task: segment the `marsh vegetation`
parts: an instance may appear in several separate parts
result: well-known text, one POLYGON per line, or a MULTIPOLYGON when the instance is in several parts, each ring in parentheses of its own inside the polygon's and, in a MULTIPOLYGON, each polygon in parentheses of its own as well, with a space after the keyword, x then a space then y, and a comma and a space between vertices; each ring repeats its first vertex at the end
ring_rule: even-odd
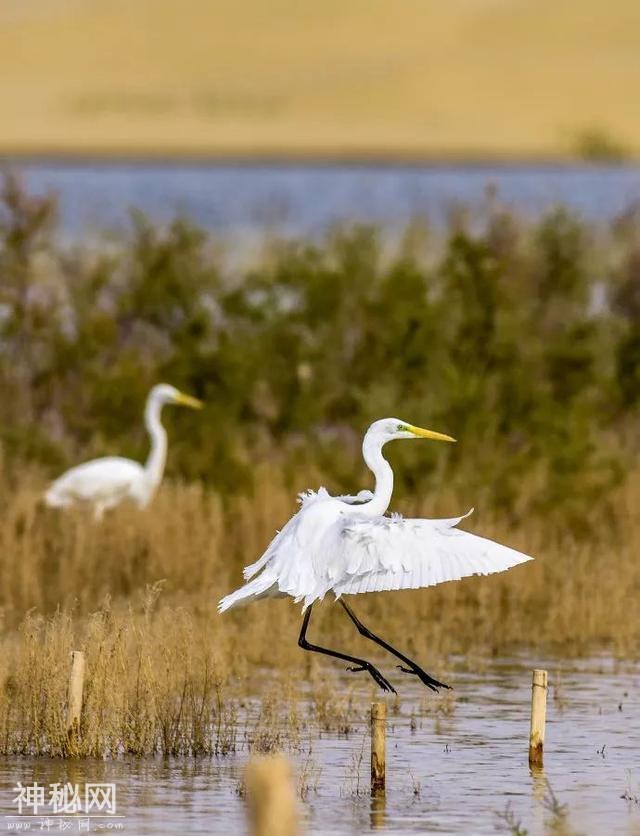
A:
MULTIPOLYGON (((588 227, 561 209, 535 223, 523 223, 494 203, 481 218, 456 213, 444 238, 413 225, 396 251, 385 251, 373 228, 343 228, 319 242, 272 242, 251 269, 228 271, 214 241, 184 219, 157 229, 135 214, 127 235, 100 250, 67 249, 56 237, 54 199, 33 198, 8 178, 0 211, 0 341, 2 477, 0 483, 0 746, 3 752, 96 755, 107 753, 225 754, 238 745, 238 714, 250 707, 257 719, 246 740, 260 752, 305 740, 296 680, 313 681, 313 728, 351 729, 353 707, 327 684, 328 667, 297 649, 298 609, 289 602, 270 602, 218 618, 215 602, 240 582, 241 567, 254 559, 295 508, 295 492, 323 483, 336 492, 370 486, 359 452, 362 431, 371 419, 393 414, 458 436, 459 445, 390 449, 398 481, 393 509, 409 515, 448 516, 476 507, 467 527, 537 556, 537 562, 507 574, 422 591, 368 595, 354 602, 364 619, 384 625, 385 636, 444 674, 455 653, 476 660, 532 646, 567 657, 604 649, 620 657, 636 656, 640 625, 631 617, 640 585, 637 556, 640 537, 637 413, 640 393, 640 219, 633 211, 606 229, 588 227), (207 407, 199 416, 166 416, 171 439, 168 479, 150 509, 121 508, 98 525, 81 512, 63 516, 41 506, 46 481, 85 457, 112 452, 143 458, 147 447, 140 414, 147 390, 163 378, 204 399, 207 407), (82 734, 70 752, 63 716, 69 650, 85 649, 89 669, 82 734)), ((314 629, 336 645, 355 649, 361 639, 327 603, 314 629)))

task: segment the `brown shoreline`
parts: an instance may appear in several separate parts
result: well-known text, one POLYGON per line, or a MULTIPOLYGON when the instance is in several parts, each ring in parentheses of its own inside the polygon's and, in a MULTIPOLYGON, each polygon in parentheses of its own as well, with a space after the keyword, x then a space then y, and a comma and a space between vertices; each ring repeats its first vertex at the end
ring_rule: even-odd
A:
POLYGON ((601 166, 616 167, 634 166, 640 164, 640 157, 630 156, 620 159, 585 159, 567 154, 489 154, 470 151, 465 153, 458 152, 420 153, 361 148, 356 150, 334 151, 319 148, 306 151, 260 149, 244 152, 225 148, 205 151, 182 148, 145 148, 126 150, 111 147, 77 148, 53 148, 42 145, 25 148, 0 147, 0 165, 28 163, 89 163, 94 165, 131 164, 190 166, 208 164, 215 165, 252 166, 271 165, 284 167, 302 165, 322 167, 357 166, 446 168, 451 167, 485 168, 489 167, 518 168, 525 166, 550 168, 595 167, 601 166))

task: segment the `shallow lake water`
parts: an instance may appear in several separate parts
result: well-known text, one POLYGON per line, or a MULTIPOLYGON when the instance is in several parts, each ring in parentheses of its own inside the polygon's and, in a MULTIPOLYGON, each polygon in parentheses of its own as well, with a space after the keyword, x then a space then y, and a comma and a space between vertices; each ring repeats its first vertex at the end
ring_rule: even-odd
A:
MULTIPOLYGON (((425 711, 424 692, 411 678, 391 675, 401 695, 398 705, 388 699, 387 792, 384 803, 368 797, 369 747, 366 718, 372 692, 362 683, 355 692, 361 721, 352 724, 348 735, 324 732, 291 756, 297 770, 308 772, 310 787, 300 805, 305 831, 310 834, 403 833, 442 833, 475 834, 512 832, 503 817, 507 809, 529 834, 553 833, 552 791, 565 814, 565 833, 602 834, 640 834, 640 667, 603 658, 566 662, 530 657, 452 666, 450 680, 457 698, 450 714, 425 711), (547 667, 550 678, 544 772, 531 772, 527 760, 531 667, 547 667)), ((239 792, 243 767, 249 755, 238 734, 238 751, 229 757, 205 759, 134 759, 64 762, 47 759, 5 758, 0 761, 2 827, 15 830, 17 821, 35 831, 59 830, 59 821, 49 814, 17 817, 14 786, 62 784, 115 783, 118 819, 91 819, 89 827, 92 832, 116 828, 127 834, 246 833, 244 802, 239 792)), ((80 832, 82 817, 72 821, 68 832, 80 832)), ((344 688, 353 686, 353 676, 344 674, 344 688)))
POLYGON ((487 208, 487 187, 493 187, 501 203, 526 216, 536 216, 558 204, 566 205, 590 221, 608 221, 640 202, 640 167, 636 165, 405 165, 282 163, 208 163, 197 164, 161 163, 20 161, 13 166, 24 174, 27 187, 36 192, 54 191, 60 198, 60 221, 63 234, 70 240, 80 240, 91 234, 126 227, 131 207, 139 208, 153 220, 162 223, 180 214, 190 217, 201 226, 219 235, 233 255, 254 247, 266 236, 316 236, 340 222, 364 222, 378 225, 391 237, 418 216, 438 228, 455 207, 487 208))

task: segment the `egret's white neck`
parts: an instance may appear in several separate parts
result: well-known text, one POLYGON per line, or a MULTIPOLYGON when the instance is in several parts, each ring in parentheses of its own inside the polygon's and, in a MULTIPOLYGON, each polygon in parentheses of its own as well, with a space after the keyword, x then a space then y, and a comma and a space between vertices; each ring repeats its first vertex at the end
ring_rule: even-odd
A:
POLYGON ((160 415, 162 408, 162 403, 155 398, 150 398, 147 402, 145 409, 145 425, 151 440, 151 449, 145 465, 149 495, 149 500, 162 480, 167 454, 167 436, 160 420, 160 415))
POLYGON ((358 511, 372 516, 377 515, 384 515, 390 503, 393 490, 393 470, 382 454, 382 448, 384 441, 378 436, 371 435, 367 433, 364 438, 362 451, 365 462, 375 476, 375 488, 372 500, 359 506, 358 511))

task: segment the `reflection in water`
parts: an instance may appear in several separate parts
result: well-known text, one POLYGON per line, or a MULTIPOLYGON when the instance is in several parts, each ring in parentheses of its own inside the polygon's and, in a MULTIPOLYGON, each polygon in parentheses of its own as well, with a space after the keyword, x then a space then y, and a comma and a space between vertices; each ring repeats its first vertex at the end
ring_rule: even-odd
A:
POLYGON ((532 820, 529 828, 537 832, 542 832, 544 829, 544 806, 547 787, 547 779, 545 775, 543 767, 530 767, 530 771, 532 782, 532 798, 534 802, 532 812, 532 820))
MULTIPOLYGON (((406 685, 387 729, 387 796, 372 799, 361 792, 369 783, 369 764, 360 757, 360 781, 354 790, 351 767, 362 751, 363 734, 368 733, 371 692, 366 686, 354 693, 361 704, 360 721, 349 735, 325 732, 313 742, 313 760, 321 771, 316 793, 312 788, 301 803, 306 831, 318 836, 361 832, 486 834, 504 831, 505 810, 532 836, 543 836, 546 825, 562 819, 571 831, 591 834, 632 833, 640 831, 640 804, 636 802, 640 743, 640 666, 617 666, 612 660, 598 659, 562 665, 565 699, 560 707, 555 700, 549 702, 544 770, 530 771, 527 760, 531 670, 530 660, 491 661, 478 673, 452 672, 457 698, 454 712, 444 718, 425 711, 424 694, 413 684, 406 685)), ((71 762, 16 757, 0 759, 0 817, 17 812, 12 805, 15 784, 111 782, 117 785, 118 813, 124 815, 124 834, 221 834, 246 832, 244 802, 238 791, 248 752, 242 749, 232 757, 203 759, 90 760, 71 762)), ((553 688, 556 661, 535 659, 535 667, 547 667, 553 688)), ((309 756, 305 752, 295 757, 301 767, 309 756)))
POLYGON ((547 783, 543 767, 530 767, 530 772, 532 779, 533 792, 532 794, 534 799, 541 801, 544 799, 547 783))
POLYGON ((386 794, 383 792, 378 792, 371 795, 370 819, 371 825, 371 829, 380 829, 384 827, 385 821, 386 799, 386 794))

